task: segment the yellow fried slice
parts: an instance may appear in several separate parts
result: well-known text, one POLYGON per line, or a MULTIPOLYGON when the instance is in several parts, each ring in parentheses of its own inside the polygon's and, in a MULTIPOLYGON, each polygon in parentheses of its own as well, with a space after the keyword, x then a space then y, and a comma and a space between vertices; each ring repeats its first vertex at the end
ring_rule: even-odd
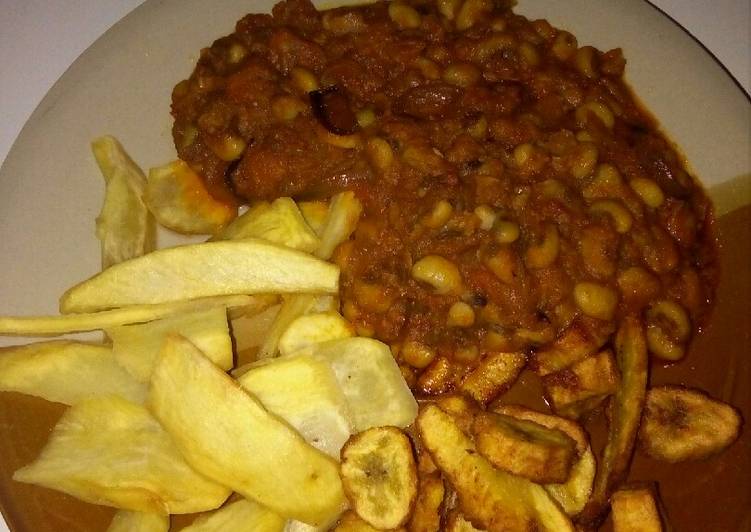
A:
POLYGON ((407 528, 410 532, 439 532, 441 523, 441 508, 443 503, 445 492, 444 484, 439 473, 425 475, 420 475, 419 480, 417 499, 409 522, 407 528))
POLYGON ((170 525, 170 521, 169 516, 155 513, 148 513, 125 510, 119 510, 115 514, 106 532, 168 532, 170 525))
POLYGON ((560 430, 569 436, 576 443, 577 458, 572 467, 568 480, 564 483, 557 483, 545 484, 544 488, 561 506, 568 515, 572 516, 578 514, 582 509, 590 496, 596 468, 594 456, 585 430, 574 421, 556 416, 539 412, 525 407, 514 405, 501 405, 494 408, 495 412, 534 422, 549 428, 560 430))
POLYGON ((162 226, 182 234, 213 234, 234 219, 237 213, 237 207, 217 200, 207 190, 200 176, 193 171, 184 161, 177 160, 163 166, 150 169, 144 193, 144 200, 150 211, 162 226))
POLYGON ((61 491, 87 502, 147 513, 190 513, 214 509, 221 505, 230 494, 230 490, 208 479, 195 471, 188 465, 167 433, 145 408, 116 396, 90 399, 72 407, 64 413, 36 461, 16 471, 13 478, 18 481, 35 484, 61 491))
POLYGON ((392 529, 404 525, 408 520, 417 496, 417 480, 416 467, 410 441, 406 435, 395 427, 374 427, 351 437, 341 450, 341 476, 345 493, 357 515, 374 527, 381 529, 392 529))
POLYGON ((354 330, 351 324, 337 312, 329 311, 304 315, 296 318, 282 334, 279 340, 279 351, 282 356, 287 356, 301 349, 320 343, 354 336, 354 330))
POLYGON ((536 350, 531 365, 541 377, 563 369, 596 352, 608 339, 612 331, 609 324, 592 318, 579 317, 552 343, 536 350))
POLYGON ((454 421, 465 434, 470 434, 473 422, 475 417, 481 410, 478 404, 472 400, 464 396, 448 394, 450 395, 444 395, 435 400, 435 404, 443 411, 451 415, 454 421))
POLYGON ((556 429, 551 429, 531 421, 490 412, 480 412, 474 419, 472 430, 477 450, 495 466, 503 470, 539 483, 561 483, 567 480, 576 455, 575 450, 575 442, 563 432, 556 429))
POLYGON ((117 395, 136 403, 143 403, 147 393, 147 387, 135 379, 117 363, 109 346, 69 341, 51 341, 19 346, 0 348, 0 391, 13 391, 35 396, 51 401, 72 405, 93 397, 113 395, 117 395))
POLYGON ((312 524, 327 522, 339 514, 344 499, 336 462, 307 443, 295 430, 265 409, 259 402, 216 366, 192 344, 180 336, 168 336, 152 375, 148 406, 173 438, 185 458, 196 470, 269 508, 283 517, 300 520, 312 524))
MULTIPOLYGON (((362 519, 353 511, 346 511, 341 517, 338 523, 332 530, 332 532, 379 532, 380 529, 374 527, 362 519)), ((404 532, 404 528, 400 528, 393 531, 394 532, 404 532)))
POLYGON ((475 369, 465 377, 460 386, 460 390, 468 395, 481 404, 487 404, 497 396, 508 390, 516 381, 526 363, 526 355, 520 352, 515 353, 492 353, 485 357, 476 369, 475 369))
POLYGON ((181 530, 184 532, 283 532, 285 520, 270 510, 253 501, 242 499, 228 504, 212 513, 201 516, 190 525, 181 530))
POLYGON ((141 382, 148 382, 156 360, 167 335, 172 333, 181 334, 202 351, 211 361, 224 370, 230 370, 233 365, 233 348, 228 326, 226 309, 222 306, 174 316, 161 320, 112 328, 106 331, 113 344, 112 348, 116 361, 141 382))
POLYGON ((454 510, 447 516, 446 532, 486 532, 482 530, 474 527, 471 522, 467 521, 462 514, 454 510))
POLYGON ((262 345, 266 338, 268 332, 274 323, 282 305, 280 304, 273 305, 256 314, 241 316, 231 319, 231 332, 238 358, 237 364, 241 364, 247 361, 246 353, 249 353, 254 361, 256 357, 255 351, 262 345))
POLYGON ((117 264, 68 290, 60 299, 61 312, 88 312, 127 305, 160 303, 209 296, 238 294, 289 293, 335 293, 338 289, 339 268, 298 251, 259 240, 211 242, 161 249, 144 256, 117 264))
POLYGON ((316 200, 311 201, 304 201, 297 204, 305 220, 318 236, 322 234, 325 227, 329 207, 327 201, 316 200))
POLYGON ((652 388, 648 391, 639 435, 641 449, 650 456, 656 459, 671 462, 700 459, 722 452, 738 438, 742 422, 741 416, 732 406, 711 398, 699 390, 675 386, 661 386, 652 388))
POLYGON ((254 365, 237 379, 239 384, 260 400, 266 409, 283 419, 298 431, 311 445, 338 460, 342 447, 352 433, 346 400, 329 365, 319 359, 302 355, 272 359, 268 359, 254 365))
POLYGON ((103 205, 96 221, 96 234, 101 243, 102 259, 102 268, 145 254, 153 250, 156 238, 156 225, 144 202, 143 197, 146 179, 142 171, 130 158, 117 140, 111 136, 103 136, 92 141, 92 150, 104 178, 106 186, 103 205))
POLYGON ((625 487, 618 490, 613 493, 610 500, 611 510, 614 532, 663 532, 663 526, 655 491, 649 487, 640 487, 625 487))
POLYGON ((417 404, 394 359, 388 346, 373 339, 354 337, 318 344, 312 347, 312 356, 319 357, 331 366, 347 401, 355 432, 374 427, 390 425, 402 428, 409 426, 415 419, 417 412, 417 404))
POLYGON ((312 228, 308 225, 298 207, 291 198, 285 197, 276 199, 270 204, 266 202, 257 203, 222 230, 213 238, 217 240, 235 240, 247 238, 261 238, 277 244, 293 248, 305 252, 313 252, 318 246, 320 242, 318 237, 312 228))
POLYGON ((254 310, 258 312, 267 306, 273 304, 273 300, 267 296, 229 295, 197 298, 156 304, 136 305, 121 308, 90 313, 68 314, 52 316, 0 317, 0 335, 19 336, 56 336, 64 334, 105 329, 133 323, 142 323, 190 312, 216 307, 242 308, 247 312, 254 310))
POLYGON ((326 260, 330 259, 337 246, 349 238, 356 226, 362 211, 362 205, 352 191, 346 191, 333 196, 329 205, 325 225, 321 233, 319 245, 314 254, 318 257, 326 260))
POLYGON ((436 464, 456 491, 462 512, 475 526, 479 526, 491 532, 510 530, 527 530, 574 531, 573 526, 567 517, 542 487, 527 480, 507 473, 496 468, 486 459, 479 454, 473 442, 459 427, 450 416, 435 405, 429 404, 420 410, 416 424, 423 445, 427 448, 436 464))
POLYGON ((615 339, 615 350, 621 378, 620 385, 612 400, 612 411, 609 424, 607 441, 596 474, 592 495, 579 518, 580 522, 591 525, 598 522, 607 508, 607 502, 610 494, 626 476, 631 459, 645 401, 648 375, 648 359, 643 326, 639 319, 633 316, 627 316, 621 323, 615 339))

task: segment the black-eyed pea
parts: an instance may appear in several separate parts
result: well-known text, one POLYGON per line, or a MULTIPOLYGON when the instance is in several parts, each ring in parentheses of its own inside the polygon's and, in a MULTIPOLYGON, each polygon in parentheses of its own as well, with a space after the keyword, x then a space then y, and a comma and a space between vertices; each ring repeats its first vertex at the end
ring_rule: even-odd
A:
POLYGON ((236 64, 240 62, 244 59, 247 54, 247 50, 244 45, 238 42, 235 42, 228 48, 227 53, 227 58, 228 62, 232 64, 236 64))
POLYGON ((591 175, 594 171, 597 165, 599 154, 597 147, 592 142, 584 142, 579 144, 576 155, 571 163, 571 174, 577 179, 582 179, 591 175))
POLYGON ((598 319, 607 321, 612 319, 618 304, 618 296, 616 292, 608 287, 597 283, 589 282, 578 282, 574 288, 574 300, 578 308, 587 316, 598 319))
POLYGON ((510 34, 504 33, 495 33, 481 40, 475 47, 473 51, 473 59, 481 62, 502 51, 516 48, 516 38, 510 34))
POLYGON ((469 87, 477 83, 481 77, 481 72, 478 67, 470 63, 459 62, 448 65, 443 71, 442 78, 448 84, 464 88, 469 87))
POLYGON ((478 218, 480 222, 479 226, 481 230, 490 231, 495 223, 497 216, 496 212, 492 208, 487 205, 483 204, 478 206, 474 210, 474 215, 478 218))
POLYGON ((445 225, 453 214, 454 210, 450 202, 444 199, 442 199, 435 203, 430 213, 424 217, 422 223, 429 228, 437 229, 445 225))
POLYGON ((571 33, 564 31, 560 31, 556 37, 552 46, 551 51, 555 57, 562 61, 566 61, 573 56, 576 51, 578 46, 577 39, 571 33))
POLYGON ((401 346, 400 353, 400 358, 412 367, 420 369, 424 368, 431 364, 436 357, 436 351, 421 342, 414 340, 408 340, 401 346))
POLYGON ((449 309, 447 319, 447 325, 450 327, 457 327, 462 328, 471 327, 475 321, 475 313, 470 305, 461 301, 453 303, 449 309))
POLYGON ((247 145, 244 139, 236 135, 228 135, 220 141, 212 144, 211 147, 213 152, 221 159, 228 162, 239 159, 245 151, 247 145))
POLYGON ((456 14, 460 7, 461 0, 436 0, 437 9, 446 19, 450 20, 454 20, 456 14))
POLYGON ((431 80, 438 80, 441 76, 441 69, 437 63, 427 58, 423 57, 418 57, 415 61, 414 65, 421 73, 426 79, 431 80))
POLYGON ((384 139, 380 137, 371 137, 366 144, 366 153, 369 161, 375 168, 381 171, 385 171, 392 165, 394 157, 393 151, 390 144, 384 139))
POLYGON ((514 222, 506 220, 499 220, 495 223, 494 230, 494 237, 496 241, 501 244, 509 244, 515 242, 520 237, 520 229, 518 224, 514 222))
POLYGON ((508 246, 502 246, 493 254, 485 258, 484 265, 501 281, 506 284, 510 284, 514 283, 518 274, 519 265, 516 254, 512 248, 508 246))
POLYGON ((658 208, 664 203, 664 194, 658 184, 651 179, 640 177, 636 177, 629 182, 629 184, 632 189, 646 205, 652 208, 658 208))
POLYGON ((357 302, 358 306, 372 312, 379 313, 383 313, 389 310, 393 302, 393 296, 382 286, 361 281, 355 281, 353 288, 353 293, 357 302))
POLYGON ((302 67, 294 67, 290 72, 290 79, 294 87, 303 93, 308 93, 319 89, 319 83, 318 79, 314 73, 307 69, 302 67))
POLYGON ((615 118, 610 108, 606 105, 597 101, 590 101, 578 107, 575 113, 575 117, 578 123, 582 125, 586 125, 589 114, 597 117, 608 129, 612 129, 615 123, 615 118))
POLYGON ((422 22, 422 16, 412 7, 397 0, 389 3, 388 12, 390 18, 396 25, 400 29, 412 29, 419 28, 422 22))
POLYGON ((642 305, 654 299, 660 292, 661 287, 659 279, 642 267, 636 266, 628 268, 620 273, 617 278, 617 284, 624 300, 638 305, 642 305))
POLYGON ((356 114, 356 117, 358 124, 361 128, 365 128, 375 123, 377 119, 375 112, 372 107, 368 107, 358 111, 356 114))
POLYGON ((574 65, 579 72, 588 78, 593 79, 599 77, 598 67, 596 63, 597 58, 596 55, 596 49, 590 46, 584 46, 576 51, 574 58, 574 65))
POLYGON ((491 0, 464 0, 456 16, 455 22, 457 31, 463 31, 471 27, 480 21, 492 11, 493 7, 491 0))
POLYGON ((283 121, 291 121, 299 114, 305 111, 307 107, 303 101, 296 97, 288 95, 282 95, 273 99, 271 106, 272 112, 277 119, 283 121))
POLYGON ((436 255, 429 255, 422 258, 413 265, 411 270, 411 274, 414 279, 432 286, 435 292, 442 295, 451 294, 460 294, 463 286, 462 278, 458 268, 453 262, 443 257, 436 255))
POLYGON ((647 328, 646 332, 647 346, 650 352, 663 360, 676 361, 684 357, 686 352, 685 345, 691 333, 691 322, 686 310, 677 302, 670 300, 660 300, 653 304, 646 312, 647 328))
POLYGON ((549 224, 545 227, 542 241, 531 245, 526 249, 524 260, 527 267, 534 269, 538 269, 547 267, 553 264, 556 260, 558 256, 560 245, 560 239, 558 231, 555 225, 549 224))
POLYGON ((631 229, 633 222, 633 218, 631 214, 622 203, 617 200, 598 200, 593 203, 589 209, 591 213, 605 213, 609 215, 613 222, 614 227, 617 232, 623 234, 627 233, 631 229))

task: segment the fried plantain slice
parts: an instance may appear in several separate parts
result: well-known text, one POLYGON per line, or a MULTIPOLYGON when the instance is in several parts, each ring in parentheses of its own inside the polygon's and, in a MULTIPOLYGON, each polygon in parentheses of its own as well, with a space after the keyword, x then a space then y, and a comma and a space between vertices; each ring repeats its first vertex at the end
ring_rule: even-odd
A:
MULTIPOLYGON (((332 532, 379 532, 380 529, 375 528, 361 518, 353 511, 346 511, 341 517, 338 523, 332 530, 332 532)), ((400 528, 393 531, 394 532, 404 532, 404 528, 400 528)))
POLYGON ((201 516, 190 525, 182 529, 182 532, 220 532, 224 531, 241 532, 283 532, 285 521, 275 513, 253 501, 245 499, 241 499, 230 503, 215 511, 201 516))
POLYGON ((411 532, 439 532, 441 523, 441 508, 443 503, 445 492, 445 487, 443 481, 438 473, 419 476, 418 494, 414 509, 407 528, 411 532))
POLYGON ((544 426, 562 431, 575 441, 578 456, 572 467, 568 480, 563 483, 543 485, 546 490, 562 507, 567 514, 571 516, 578 514, 583 508, 590 496, 596 469, 595 459, 585 430, 576 422, 556 416, 539 412, 525 407, 513 405, 503 405, 495 408, 494 411, 521 419, 529 420, 544 426))
POLYGON ((550 344, 540 348, 535 352, 531 365, 541 377, 565 368, 592 354, 607 341, 612 331, 607 323, 593 318, 579 317, 554 341, 550 344))
POLYGON ((486 532, 474 527, 460 512, 453 510, 449 514, 446 520, 446 532, 486 532))
POLYGON ((350 437, 341 452, 341 474, 344 491, 354 510, 359 516, 373 526, 380 529, 392 529, 404 525, 409 518, 417 496, 417 480, 416 467, 410 441, 406 435, 396 427, 387 426, 372 428, 350 437))
POLYGON ((431 454, 436 464, 456 491, 462 513, 475 527, 480 527, 492 532, 511 530, 546 530, 559 532, 575 530, 565 514, 550 497, 542 486, 533 483, 526 479, 509 474, 494 467, 489 461, 479 454, 472 440, 464 433, 451 416, 434 404, 427 404, 420 411, 416 424, 422 443, 431 454))
POLYGON ((560 430, 552 429, 531 421, 491 412, 482 412, 475 416, 472 426, 472 432, 477 450, 497 468, 528 479, 537 483, 561 483, 567 480, 576 455, 575 441, 560 430))
POLYGON ((648 359, 643 325, 636 316, 627 316, 621 323, 615 339, 615 349, 619 370, 621 374, 621 383, 612 400, 612 411, 608 429, 608 437, 596 475, 592 496, 577 520, 591 527, 599 522, 607 508, 607 502, 610 494, 625 477, 632 455, 645 401, 648 375, 648 359))
POLYGON ((114 516, 106 532, 168 532, 170 525, 170 521, 169 516, 152 513, 138 512, 126 510, 119 510, 114 516))
POLYGON ((665 529, 656 490, 653 486, 627 486, 616 491, 611 495, 610 506, 614 532, 661 532, 665 529))
POLYGON ((670 462, 676 462, 706 458, 721 452, 734 442, 739 435, 742 422, 742 418, 732 406, 711 398, 701 391, 694 389, 668 385, 651 388, 648 392, 639 436, 641 449, 652 458, 670 462))
POLYGON ((509 389, 517 379, 526 364, 526 354, 519 352, 509 353, 492 353, 483 360, 480 365, 465 377, 460 386, 459 390, 468 395, 476 401, 484 405, 509 389))

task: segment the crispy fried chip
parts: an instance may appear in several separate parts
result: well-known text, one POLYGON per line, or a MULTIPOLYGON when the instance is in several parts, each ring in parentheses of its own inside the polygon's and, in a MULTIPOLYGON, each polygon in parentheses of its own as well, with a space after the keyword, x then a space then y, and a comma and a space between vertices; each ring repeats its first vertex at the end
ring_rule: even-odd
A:
POLYGON ((239 384, 259 399, 268 410, 285 420, 293 427, 313 446, 338 460, 341 448, 352 433, 346 400, 329 365, 319 359, 309 356, 302 355, 265 360, 252 366, 238 378, 239 384))
POLYGON ((711 398, 701 391, 677 386, 661 386, 652 388, 648 391, 639 436, 641 449, 647 454, 655 459, 673 462, 706 458, 723 451, 738 438, 742 422, 741 415, 731 406, 711 398))
POLYGON ((329 311, 328 312, 314 313, 301 316, 295 319, 284 332, 279 339, 279 351, 282 356, 287 356, 301 349, 320 343, 354 336, 353 326, 337 312, 329 311))
POLYGON ((564 432, 541 425, 531 421, 491 412, 481 412, 476 415, 472 427, 472 432, 477 450, 495 466, 503 470, 539 483, 563 483, 568 479, 575 456, 575 442, 564 432))
POLYGON ((320 240, 312 228, 308 225, 298 207, 291 198, 284 197, 276 199, 270 204, 266 202, 260 202, 254 205, 215 236, 214 240, 235 240, 249 238, 259 238, 308 253, 313 252, 320 245, 320 240))
POLYGON ((168 532, 170 525, 170 521, 169 516, 155 513, 148 513, 125 510, 118 510, 113 518, 106 532, 168 532))
POLYGON ((373 526, 380 529, 392 529, 402 526, 408 520, 417 496, 417 479, 416 468, 410 440, 405 434, 395 427, 374 427, 351 437, 341 451, 341 476, 344 489, 354 511, 363 519, 373 526))
POLYGON ((208 296, 239 294, 288 293, 335 293, 338 289, 339 269, 335 266, 294 250, 263 241, 250 239, 241 241, 212 242, 162 249, 141 257, 117 264, 68 290, 60 299, 61 312, 87 312, 128 305, 161 303, 208 296))
POLYGON ((102 267, 106 268, 114 264, 140 256, 153 250, 156 238, 156 225, 143 200, 143 194, 146 183, 146 179, 142 171, 130 158, 116 139, 110 136, 103 136, 92 141, 92 150, 105 180, 106 187, 103 205, 96 222, 96 236, 101 241, 102 267))
POLYGON ((457 492, 462 512, 475 526, 480 526, 491 532, 533 529, 555 531, 574 531, 573 525, 542 487, 525 479, 508 474, 496 468, 478 453, 472 441, 447 414, 436 405, 428 404, 421 409, 416 423, 422 443, 431 454, 436 464, 457 492))
POLYGON ((344 500, 336 462, 310 445, 288 425, 267 411, 259 402, 216 366, 188 341, 179 336, 169 336, 153 371, 148 405, 172 437, 189 464, 207 476, 262 504, 282 516, 314 524, 327 522, 339 514, 344 500))
POLYGON ((106 329, 134 323, 143 323, 168 317, 215 307, 242 308, 244 312, 259 311, 273 303, 273 299, 265 295, 254 296, 242 295, 229 295, 197 298, 156 304, 138 305, 90 313, 68 314, 53 316, 0 317, 0 335, 19 336, 54 336, 71 333, 106 329))
POLYGON ((242 499, 228 504, 212 513, 201 516, 190 525, 182 529, 183 532, 283 532, 285 520, 268 509, 255 502, 246 499, 242 499))
POLYGON ((418 493, 413 512, 407 527, 410 532, 439 532, 441 523, 441 509, 443 502, 445 493, 445 489, 443 481, 438 473, 419 476, 418 493))
POLYGON ((322 358, 331 366, 348 403, 355 431, 362 431, 372 427, 391 425, 402 428, 409 426, 414 420, 417 413, 417 404, 399 369, 387 345, 372 339, 355 337, 318 344, 312 347, 311 355, 322 358))
POLYGON ((117 395, 136 403, 143 403, 147 393, 147 387, 135 379, 117 363, 109 346, 69 341, 51 341, 19 346, 0 348, 0 391, 13 391, 35 396, 51 401, 72 405, 97 396, 117 395))
POLYGON ((115 396, 86 400, 66 411, 54 429, 47 444, 36 461, 16 471, 14 480, 35 484, 62 491, 87 502, 136 511, 166 514, 171 513, 189 513, 213 509, 221 505, 230 494, 230 490, 209 480, 192 469, 184 460, 170 437, 144 407, 115 396))
POLYGON ((203 352, 211 361, 224 370, 230 370, 233 365, 233 349, 228 327, 226 309, 221 306, 208 309, 174 316, 164 319, 141 324, 128 325, 106 330, 113 344, 112 348, 116 361, 141 382, 148 382, 156 360, 167 335, 172 333, 181 334, 203 352))
POLYGON ((214 234, 238 215, 236 206, 216 200, 207 190, 200 176, 193 171, 184 161, 177 160, 163 166, 150 169, 144 193, 144 200, 150 211, 162 226, 182 234, 214 234))
POLYGON ((460 386, 460 390, 482 404, 486 404, 496 397, 509 389, 517 379, 526 364, 526 355, 520 352, 515 353, 491 353, 481 362, 477 368, 467 375, 460 386))
POLYGON ((643 486, 634 486, 632 487, 624 487, 613 493, 610 500, 614 532, 662 532, 663 528, 662 520, 655 490, 651 487, 643 486))
POLYGON ((594 456, 589 443, 587 434, 582 427, 573 421, 556 416, 542 413, 524 407, 513 405, 504 405, 494 408, 496 412, 522 419, 529 420, 544 426, 562 431, 575 441, 578 457, 573 465, 568 480, 564 483, 543 485, 546 490, 561 506, 569 516, 578 514, 582 509, 590 496, 596 468, 594 456))

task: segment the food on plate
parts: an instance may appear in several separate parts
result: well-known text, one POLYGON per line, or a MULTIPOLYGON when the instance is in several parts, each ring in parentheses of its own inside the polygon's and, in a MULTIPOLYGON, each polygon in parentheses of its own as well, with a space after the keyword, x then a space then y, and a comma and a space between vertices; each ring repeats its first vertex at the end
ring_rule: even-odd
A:
POLYGON ((142 170, 133 162, 117 139, 111 136, 102 136, 92 142, 92 150, 105 182, 105 194, 102 208, 96 220, 96 236, 101 241, 102 267, 106 268, 112 265, 144 254, 154 249, 156 237, 156 224, 144 201, 143 193, 146 186, 146 178, 142 170))
POLYGON ((119 510, 113 518, 106 532, 168 532, 170 525, 170 521, 169 516, 155 513, 149 513, 124 510, 119 510))
POLYGON ((147 386, 136 379, 117 363, 111 348, 107 346, 73 341, 59 340, 19 346, 0 348, 0 391, 14 391, 69 405, 74 405, 90 398, 115 394, 135 403, 143 403, 147 394, 147 386))
POLYGON ((439 532, 441 526, 442 512, 442 508, 446 491, 445 486, 440 474, 436 471, 428 474, 424 473, 419 474, 418 479, 418 492, 411 518, 407 527, 410 532, 439 532))
POLYGON ((199 176, 183 161, 177 160, 160 167, 150 169, 143 195, 143 199, 151 213, 161 226, 185 234, 214 234, 236 217, 237 213, 236 206, 217 200, 211 196, 205 188, 199 176))
POLYGON ((706 458, 724 450, 738 438, 741 428, 742 420, 736 409, 727 404, 709 397, 703 391, 677 386, 661 386, 651 388, 647 394, 639 435, 641 449, 648 455, 654 458, 671 462, 676 462, 706 458))
POLYGON ((135 511, 168 514, 192 513, 214 509, 221 505, 231 493, 229 489, 208 479, 191 468, 181 454, 170 436, 144 407, 116 396, 89 399, 68 409, 55 427, 46 446, 36 460, 15 472, 13 478, 18 481, 35 484, 62 491, 85 501, 135 511))
POLYGON ((492 412, 482 412, 475 416, 472 427, 472 433, 477 451, 497 468, 540 484, 551 483, 562 483, 568 480, 576 453, 574 440, 563 432, 554 428, 549 428, 535 422, 492 412))
POLYGON ((282 532, 284 528, 284 519, 260 505, 247 499, 242 499, 230 503, 211 513, 201 516, 190 525, 182 529, 186 532, 221 532, 225 531, 242 532, 282 532))
POLYGON ((301 349, 320 343, 355 336, 351 326, 338 312, 328 311, 329 312, 314 313, 301 316, 295 319, 280 337, 278 347, 281 356, 289 355, 301 349))
POLYGON ((312 524, 323 524, 336 517, 341 510, 344 499, 336 462, 310 445, 291 427, 265 409, 258 400, 243 389, 188 341, 179 336, 169 336, 152 373, 148 407, 170 435, 188 463, 202 474, 269 508, 283 517, 296 519, 312 524))
POLYGON ((515 382, 527 363, 527 356, 521 352, 513 352, 509 353, 501 352, 488 354, 480 364, 464 378, 460 385, 459 389, 480 403, 486 404, 510 388, 515 382))
POLYGON ((665 530, 655 489, 648 486, 626 486, 613 493, 611 501, 613 528, 615 532, 661 532, 665 530))
POLYGON ((448 515, 446 529, 447 532, 484 532, 476 528, 457 511, 453 511, 448 515))
MULTIPOLYGON (((336 532, 376 532, 379 530, 360 518, 355 512, 347 511, 342 516, 336 525, 332 530, 336 532)), ((404 532, 404 528, 400 528, 394 532, 404 532)))
POLYGON ((408 521, 413 509, 417 495, 417 474, 411 443, 408 437, 396 427, 383 426, 370 428, 351 437, 341 450, 341 472, 342 482, 346 496, 356 514, 371 525, 378 529, 393 529, 403 526, 408 521))

